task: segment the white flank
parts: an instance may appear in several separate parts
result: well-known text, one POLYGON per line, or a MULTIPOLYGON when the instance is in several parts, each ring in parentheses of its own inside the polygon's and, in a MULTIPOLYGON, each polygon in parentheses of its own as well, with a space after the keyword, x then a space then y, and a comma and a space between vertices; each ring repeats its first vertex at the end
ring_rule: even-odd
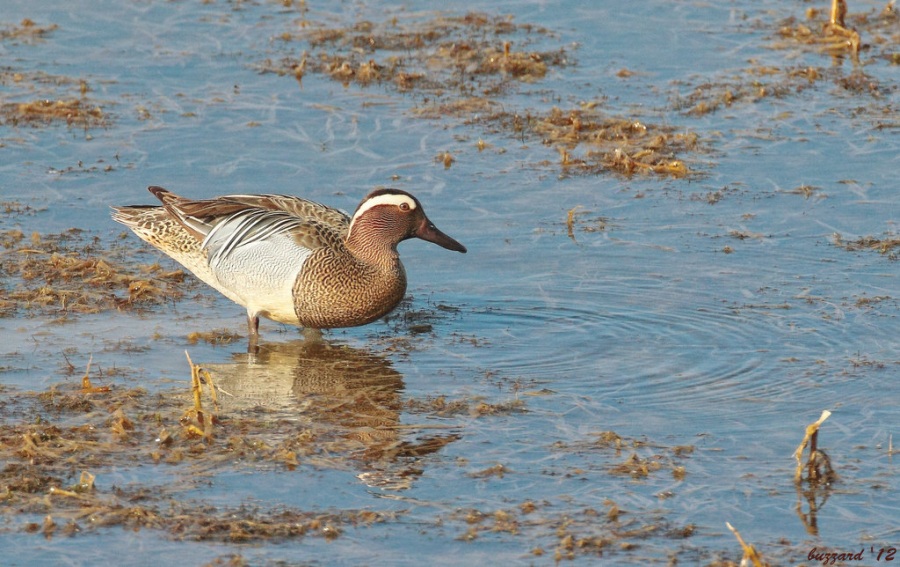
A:
POLYGON ((293 285, 311 251, 296 244, 289 234, 277 234, 267 239, 253 241, 234 248, 215 265, 214 272, 220 287, 227 289, 240 299, 239 303, 252 312, 265 314, 269 318, 279 322, 296 324, 293 299, 293 285))
POLYGON ((246 307, 249 313, 260 314, 279 322, 297 324, 293 303, 293 284, 312 250, 299 245, 292 236, 291 230, 301 224, 302 220, 280 212, 256 210, 248 210, 233 215, 217 224, 206 236, 202 246, 207 250, 208 269, 215 278, 214 287, 236 302, 246 307))
POLYGON ((358 208, 351 221, 348 233, 352 232, 353 225, 357 219, 370 209, 376 206, 385 205, 390 205, 399 206, 404 203, 408 205, 410 210, 416 209, 416 202, 410 196, 399 194, 383 194, 372 198, 366 201, 358 208))

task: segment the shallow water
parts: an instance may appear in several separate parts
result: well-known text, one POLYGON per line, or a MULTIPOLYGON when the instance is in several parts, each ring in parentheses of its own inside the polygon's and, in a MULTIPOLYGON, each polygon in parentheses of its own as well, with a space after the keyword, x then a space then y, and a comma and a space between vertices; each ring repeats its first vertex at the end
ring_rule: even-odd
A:
MULTIPOLYGON (((189 395, 183 350, 220 380, 224 428, 264 406, 277 426, 258 442, 274 445, 300 431, 316 436, 316 453, 299 457, 299 466, 241 459, 164 465, 128 460, 92 469, 101 496, 124 486, 170 486, 173 498, 198 508, 288 510, 337 515, 374 510, 383 521, 341 524, 339 537, 292 536, 253 540, 205 539, 174 529, 93 527, 83 518, 75 536, 22 533, 52 511, 7 509, 0 539, 11 564, 92 564, 130 553, 142 564, 163 561, 196 564, 239 558, 251 564, 470 563, 489 558, 529 564, 570 557, 579 562, 713 564, 742 557, 727 520, 773 564, 803 563, 812 547, 855 551, 897 546, 898 488, 889 446, 899 414, 896 251, 848 250, 835 241, 897 237, 898 66, 880 55, 899 52, 896 18, 864 35, 860 66, 777 35, 789 16, 803 23, 809 3, 705 2, 583 3, 562 7, 539 2, 472 3, 469 9, 548 29, 504 35, 517 50, 564 50, 570 61, 535 82, 513 83, 494 98, 512 112, 534 115, 595 100, 601 113, 698 133, 700 149, 678 156, 697 174, 682 178, 648 174, 579 174, 560 164, 559 152, 541 139, 475 119, 416 117, 435 94, 386 84, 347 85, 312 70, 301 79, 258 71, 263 63, 322 49, 281 34, 368 21, 411 27, 437 17, 428 3, 220 3, 134 2, 55 6, 7 1, 0 24, 59 25, 43 37, 0 39, 4 67, 0 103, 79 97, 79 80, 88 83, 87 101, 104 109, 108 124, 87 128, 62 124, 0 126, 0 200, 34 207, 35 214, 0 214, 0 230, 51 233, 78 227, 111 246, 123 231, 108 218, 108 205, 152 202, 144 187, 155 183, 195 198, 242 192, 291 192, 349 210, 371 187, 388 184, 415 192, 437 226, 470 248, 465 257, 416 241, 401 245, 413 300, 386 322, 325 334, 326 356, 301 340, 296 330, 263 320, 264 355, 248 360, 242 340, 222 346, 188 342, 188 333, 220 329, 245 333, 242 309, 199 287, 184 299, 150 309, 57 318, 24 310, 4 319, 0 365, 5 397, 77 381, 90 357, 102 383, 189 395), (835 486, 796 490, 792 452, 824 408, 833 411, 818 439, 839 476, 835 486), (740 97, 712 113, 688 114, 691 93, 768 89, 777 95, 740 97), (468 403, 463 412, 416 405, 439 397, 468 403), (824 79, 796 82, 783 71, 811 67, 824 79), (648 474, 620 469, 632 453, 646 462, 648 474), (856 70, 873 86, 854 91, 842 85, 856 70), (599 440, 610 430, 623 440, 620 450, 599 440), (103 368, 128 371, 104 380, 103 368), (498 406, 497 411, 477 410, 478 401, 498 406)), ((851 2, 850 13, 880 14, 885 2, 851 2)))

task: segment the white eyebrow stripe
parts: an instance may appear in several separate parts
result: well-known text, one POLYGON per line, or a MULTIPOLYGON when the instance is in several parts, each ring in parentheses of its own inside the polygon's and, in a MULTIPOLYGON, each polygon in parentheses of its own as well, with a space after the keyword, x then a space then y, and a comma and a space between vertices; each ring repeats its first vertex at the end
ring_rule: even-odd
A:
POLYGON ((396 194, 383 194, 372 198, 366 201, 361 205, 353 216, 348 230, 348 234, 352 231, 353 223, 366 212, 373 207, 383 205, 393 205, 398 206, 405 203, 409 206, 410 210, 414 210, 417 206, 415 200, 408 195, 396 194))

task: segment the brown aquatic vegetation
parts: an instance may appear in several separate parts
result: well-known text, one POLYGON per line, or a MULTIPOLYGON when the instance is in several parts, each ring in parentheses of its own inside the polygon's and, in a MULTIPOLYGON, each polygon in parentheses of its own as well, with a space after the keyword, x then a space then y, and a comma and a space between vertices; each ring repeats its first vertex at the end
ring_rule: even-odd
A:
MULTIPOLYGON (((793 20, 788 20, 779 28, 778 33, 782 38, 804 45, 811 46, 818 50, 835 55, 846 53, 857 59, 859 53, 861 40, 859 33, 852 29, 845 27, 843 14, 833 13, 827 21, 821 22, 814 21, 819 19, 821 11, 813 8, 807 11, 807 20, 813 20, 813 26, 809 26, 804 23, 798 23, 793 20)), ((844 5, 843 0, 837 0, 836 4, 844 5)))
POLYGON ((864 251, 869 250, 878 252, 891 260, 897 260, 897 254, 896 249, 900 247, 900 237, 894 234, 887 234, 884 238, 879 238, 868 236, 846 242, 840 234, 836 233, 832 235, 832 240, 835 245, 850 251, 864 251))
MULTIPOLYGON (((323 74, 348 86, 352 83, 366 85, 374 82, 393 85, 399 90, 428 94, 428 98, 412 112, 420 118, 456 117, 471 125, 478 125, 518 137, 535 137, 559 152, 564 173, 596 173, 613 171, 625 174, 648 173, 682 177, 692 173, 676 153, 698 151, 698 135, 670 127, 647 124, 632 119, 601 116, 590 107, 565 111, 555 108, 545 114, 506 111, 495 98, 519 83, 541 81, 551 67, 561 68, 571 64, 565 51, 516 51, 515 45, 528 42, 508 39, 498 42, 497 36, 550 36, 548 30, 480 14, 468 14, 459 18, 438 17, 428 20, 400 24, 396 20, 383 24, 361 22, 348 29, 314 29, 284 35, 284 41, 303 40, 318 51, 298 59, 290 57, 277 61, 267 60, 260 65, 260 71, 301 77, 308 72, 323 74), (584 148, 583 155, 574 155, 575 148, 584 148), (392 53, 380 59, 376 56, 384 52, 392 53)), ((455 159, 449 152, 443 152, 436 159, 449 168, 455 159)))
POLYGON ((26 18, 21 21, 19 25, 4 26, 0 31, 0 41, 7 40, 21 40, 28 42, 42 38, 53 31, 58 29, 58 25, 52 24, 44 26, 40 26, 30 19, 26 18))
POLYGON ((807 66, 793 67, 770 67, 755 66, 740 70, 731 78, 714 81, 706 81, 691 88, 690 92, 673 98, 672 103, 673 108, 691 116, 703 116, 723 109, 741 105, 758 103, 768 99, 786 98, 803 92, 824 80, 839 81, 844 75, 840 69, 807 66))
POLYGON ((677 541, 692 536, 697 529, 692 523, 675 527, 659 516, 641 518, 621 509, 613 500, 604 501, 605 509, 600 510, 590 507, 575 511, 571 510, 558 511, 549 503, 526 500, 520 504, 509 508, 491 509, 466 508, 454 511, 441 520, 441 524, 459 525, 462 531, 457 539, 464 541, 473 541, 481 537, 501 533, 520 538, 531 554, 539 557, 553 553, 554 561, 571 560, 581 557, 603 557, 608 561, 617 554, 639 548, 642 542, 654 536, 677 541))
POLYGON ((549 31, 541 27, 513 22, 511 18, 474 13, 461 16, 439 16, 401 21, 396 18, 384 23, 361 21, 349 27, 335 28, 318 27, 308 22, 302 22, 300 31, 283 33, 279 38, 285 42, 304 41, 315 51, 299 59, 287 58, 279 62, 265 61, 260 67, 260 71, 300 77, 307 72, 324 74, 347 86, 351 83, 366 85, 373 83, 391 84, 403 91, 412 88, 442 95, 443 91, 466 92, 477 88, 486 92, 497 92, 509 81, 532 82, 545 77, 549 66, 562 66, 567 63, 565 51, 517 51, 516 44, 527 44, 532 36, 550 36, 549 31), (524 36, 523 40, 499 39, 524 36))
POLYGON ((496 403, 490 403, 477 399, 462 399, 448 401, 443 395, 435 398, 417 399, 410 399, 405 401, 404 406, 407 411, 418 413, 427 413, 442 417, 448 417, 458 415, 467 415, 473 417, 478 417, 490 415, 504 415, 512 413, 519 413, 527 411, 523 400, 517 399, 506 402, 496 403))
POLYGON ((79 480, 71 485, 60 485, 58 479, 34 476, 14 465, 8 465, 1 475, 7 490, 0 498, 20 506, 20 513, 45 515, 43 524, 25 523, 21 529, 27 533, 40 533, 47 538, 73 535, 80 532, 117 526, 129 529, 152 529, 167 532, 171 538, 235 543, 305 537, 337 538, 346 527, 371 525, 396 517, 397 513, 347 510, 333 513, 311 512, 284 507, 266 510, 245 507, 227 508, 206 506, 201 503, 173 498, 169 487, 157 488, 152 491, 140 488, 116 488, 104 493, 94 489, 94 474, 82 472, 79 480))
POLYGON ((695 152, 700 149, 699 137, 696 133, 681 131, 675 127, 654 125, 631 119, 604 115, 589 105, 584 108, 565 110, 553 107, 548 113, 539 115, 499 112, 484 118, 482 122, 499 126, 499 131, 508 131, 520 137, 538 138, 542 144, 556 148, 560 156, 560 165, 565 173, 595 173, 610 171, 626 175, 651 173, 676 177, 683 177, 693 173, 682 160, 675 157, 678 153, 695 152), (573 152, 577 149, 583 150, 579 158, 573 152))
MULTIPOLYGON (((459 17, 438 16, 427 19, 392 20, 384 23, 360 22, 348 28, 316 28, 303 21, 300 31, 283 34, 282 41, 305 41, 314 52, 275 61, 267 60, 259 66, 260 71, 294 76, 299 79, 309 72, 325 75, 344 84, 365 86, 374 83, 392 86, 399 91, 428 95, 412 112, 415 117, 434 119, 452 117, 469 124, 520 138, 534 138, 559 152, 562 174, 592 174, 615 172, 627 175, 650 174, 683 177, 693 173, 677 154, 699 151, 698 135, 666 126, 658 126, 631 119, 603 116, 588 105, 582 109, 518 112, 505 109, 498 98, 523 83, 541 81, 552 68, 562 69, 573 63, 564 49, 537 51, 519 50, 524 46, 553 37, 549 30, 504 18, 472 13, 459 17)), ((435 159, 450 168, 456 157, 444 151, 435 159)))
POLYGON ((387 340, 399 339, 403 343, 395 346, 402 348, 416 348, 416 345, 397 335, 401 333, 409 335, 420 335, 432 332, 435 324, 455 316, 459 313, 459 308, 450 305, 429 303, 427 307, 422 309, 413 309, 412 297, 407 296, 400 303, 397 309, 385 316, 384 320, 391 328, 391 336, 387 340))
POLYGON ((0 279, 6 291, 0 296, 0 316, 27 315, 68 315, 145 307, 170 302, 181 297, 195 282, 180 270, 167 271, 158 264, 142 264, 127 260, 128 253, 123 249, 107 249, 96 236, 88 239, 80 229, 71 229, 65 233, 43 235, 36 232, 27 238, 20 229, 0 231, 0 279))
POLYGON ((19 216, 36 214, 40 210, 47 210, 45 209, 37 209, 28 204, 23 204, 17 201, 0 201, 0 213, 10 216, 13 215, 19 216))
MULTIPOLYGON (((89 97, 90 87, 85 79, 49 74, 39 71, 20 71, 13 68, 0 69, 0 85, 10 87, 10 93, 0 105, 0 125, 18 127, 26 126, 40 127, 63 123, 70 127, 79 127, 86 131, 93 128, 108 127, 112 122, 110 115, 96 102, 89 97), (10 100, 18 100, 18 102, 6 102, 10 100)), ((104 170, 111 170, 112 166, 107 165, 104 170)), ((83 169, 80 162, 78 169, 83 169)))
POLYGON ((857 299, 854 303, 856 307, 871 307, 883 302, 892 300, 892 297, 888 296, 872 296, 872 297, 863 295, 857 299))
POLYGON ((51 537, 114 526, 163 530, 173 538, 241 542, 314 536, 336 539, 345 528, 383 522, 397 515, 390 512, 344 510, 333 513, 309 512, 282 507, 273 510, 212 508, 176 497, 209 475, 244 462, 255 468, 264 463, 287 469, 295 468, 300 460, 342 468, 359 443, 342 441, 331 425, 318 431, 298 429, 295 419, 281 419, 268 412, 238 412, 219 418, 212 396, 213 409, 206 408, 202 399, 216 392, 210 372, 188 360, 192 379, 191 395, 184 391, 149 394, 146 390, 94 386, 89 377, 90 365, 79 387, 60 385, 43 392, 1 392, 0 405, 7 409, 0 431, 0 458, 6 464, 0 472, 1 498, 6 504, 7 525, 18 514, 44 516, 44 524, 27 521, 18 527, 24 531, 51 537), (180 481, 148 489, 139 485, 102 491, 95 487, 95 476, 102 476, 108 467, 183 465, 190 468, 180 481), (328 457, 315 461, 316 454, 328 457))
MULTIPOLYGON (((635 479, 646 478, 660 471, 669 471, 675 480, 683 480, 687 474, 687 469, 681 463, 694 453, 694 446, 666 446, 637 439, 627 439, 612 431, 604 431, 593 434, 593 439, 566 443, 558 442, 553 445, 553 449, 561 452, 578 454, 584 452, 605 451, 618 458, 626 455, 623 461, 605 466, 603 471, 614 476, 630 476, 635 479)), ((596 474, 596 471, 576 469, 571 474, 596 474)))
POLYGON ((577 205, 567 212, 565 224, 567 236, 577 244, 578 240, 576 236, 576 231, 588 233, 606 232, 610 227, 610 218, 602 216, 594 216, 592 212, 583 208, 582 205, 577 205))
POLYGON ((501 106, 498 102, 486 97, 465 97, 457 99, 439 99, 431 103, 413 109, 413 115, 420 118, 437 119, 444 117, 452 117, 464 119, 470 121, 478 119, 472 118, 485 114, 490 116, 499 111, 501 106))
POLYGON ((840 479, 832 466, 830 458, 818 445, 818 438, 821 426, 831 415, 831 411, 825 410, 817 421, 812 423, 806 427, 803 439, 793 455, 797 463, 794 479, 797 494, 796 513, 808 533, 814 536, 818 536, 817 514, 819 509, 827 500, 833 485, 840 479), (807 447, 809 448, 806 462, 803 461, 803 454, 807 447), (803 510, 806 503, 806 511, 803 510))
MULTIPOLYGON (((450 428, 444 425, 408 425, 400 423, 399 375, 380 357, 337 345, 301 341, 298 349, 262 351, 257 362, 228 365, 197 365, 188 357, 192 386, 151 394, 143 389, 122 388, 110 382, 89 362, 77 384, 60 384, 41 392, 23 392, 8 388, 0 389, 4 420, 0 427, 0 460, 7 464, 0 473, 1 498, 6 504, 6 528, 54 537, 115 526, 160 530, 173 538, 241 543, 311 536, 338 538, 349 527, 361 527, 394 519, 398 513, 346 510, 330 513, 289 509, 215 508, 178 497, 222 471, 235 469, 289 471, 299 468, 362 469, 359 479, 368 485, 386 490, 403 490, 422 473, 418 461, 460 438, 458 434, 422 435, 425 430, 450 428), (181 467, 168 483, 145 488, 139 480, 125 487, 98 490, 94 478, 103 478, 109 468, 181 467), (261 369, 272 382, 282 367, 291 385, 291 399, 270 405, 241 402, 241 396, 254 393, 256 386, 244 383, 250 367, 261 369), (298 410, 309 419, 296 420, 298 410), (45 518, 43 523, 32 521, 35 515, 45 518)), ((474 400, 456 404, 437 401, 412 403, 414 413, 431 419, 448 417, 440 409, 451 405, 472 415, 487 416, 498 413, 503 405, 474 400)), ((69 374, 82 373, 69 363, 69 374)))
POLYGON ((845 0, 832 0, 828 13, 817 7, 807 8, 806 18, 810 25, 791 18, 782 23, 777 30, 784 42, 775 44, 777 48, 787 48, 790 44, 808 46, 818 51, 835 56, 849 54, 855 62, 859 60, 859 52, 880 48, 883 52, 877 56, 890 58, 890 48, 892 43, 895 48, 898 40, 897 29, 898 16, 894 1, 887 1, 881 11, 865 13, 848 13, 848 7, 845 0))
POLYGON ((224 345, 233 343, 242 339, 241 336, 228 329, 223 328, 221 329, 215 329, 207 331, 197 331, 189 333, 187 337, 187 344, 194 345, 201 341, 214 345, 224 345))
POLYGON ((0 123, 16 126, 23 125, 43 125, 55 122, 64 122, 68 125, 86 128, 105 126, 108 122, 108 117, 99 106, 95 106, 82 99, 70 99, 50 100, 43 99, 34 101, 21 103, 7 103, 0 106, 0 123))
MULTIPOLYGON (((856 64, 848 73, 840 65, 824 66, 775 67, 754 65, 733 73, 731 78, 715 81, 707 81, 693 87, 691 91, 675 98, 673 107, 690 115, 699 116, 744 103, 756 103, 769 98, 783 98, 796 95, 826 80, 853 94, 864 94, 883 99, 897 89, 891 85, 885 87, 856 64)), ((900 59, 897 54, 900 37, 897 24, 900 20, 893 1, 887 2, 884 8, 876 13, 848 13, 845 0, 833 0, 829 11, 814 6, 806 11, 806 23, 791 17, 777 24, 777 39, 770 45, 774 49, 783 51, 809 48, 833 56, 838 60, 847 55, 858 64, 860 53, 867 53, 872 60, 883 59, 895 65, 900 59)), ((879 120, 884 120, 884 112, 875 108, 879 120)), ((772 22, 760 22, 759 27, 770 28, 772 22)))
POLYGON ((636 478, 640 478, 649 476, 653 472, 659 471, 662 466, 661 459, 652 457, 648 458, 641 458, 636 453, 632 453, 623 461, 611 467, 610 472, 617 475, 627 475, 636 478))

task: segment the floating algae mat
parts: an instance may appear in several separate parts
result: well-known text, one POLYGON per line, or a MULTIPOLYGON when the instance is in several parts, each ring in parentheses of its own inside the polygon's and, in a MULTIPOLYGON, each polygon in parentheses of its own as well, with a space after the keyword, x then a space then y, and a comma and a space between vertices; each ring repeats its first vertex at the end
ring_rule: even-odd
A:
MULTIPOLYGON (((3 261, 0 265, 0 279, 6 289, 0 301, 0 312, 6 317, 21 316, 54 315, 62 317, 72 314, 133 309, 164 304, 184 296, 185 290, 195 286, 193 281, 185 281, 185 273, 180 270, 168 270, 156 263, 137 265, 127 259, 130 252, 120 247, 118 250, 105 248, 96 237, 87 237, 82 230, 74 228, 64 233, 44 235, 34 231, 28 238, 21 230, 15 229, 0 232, 0 244, 3 261)), ((7 207, 16 208, 16 203, 10 203, 7 207)))

